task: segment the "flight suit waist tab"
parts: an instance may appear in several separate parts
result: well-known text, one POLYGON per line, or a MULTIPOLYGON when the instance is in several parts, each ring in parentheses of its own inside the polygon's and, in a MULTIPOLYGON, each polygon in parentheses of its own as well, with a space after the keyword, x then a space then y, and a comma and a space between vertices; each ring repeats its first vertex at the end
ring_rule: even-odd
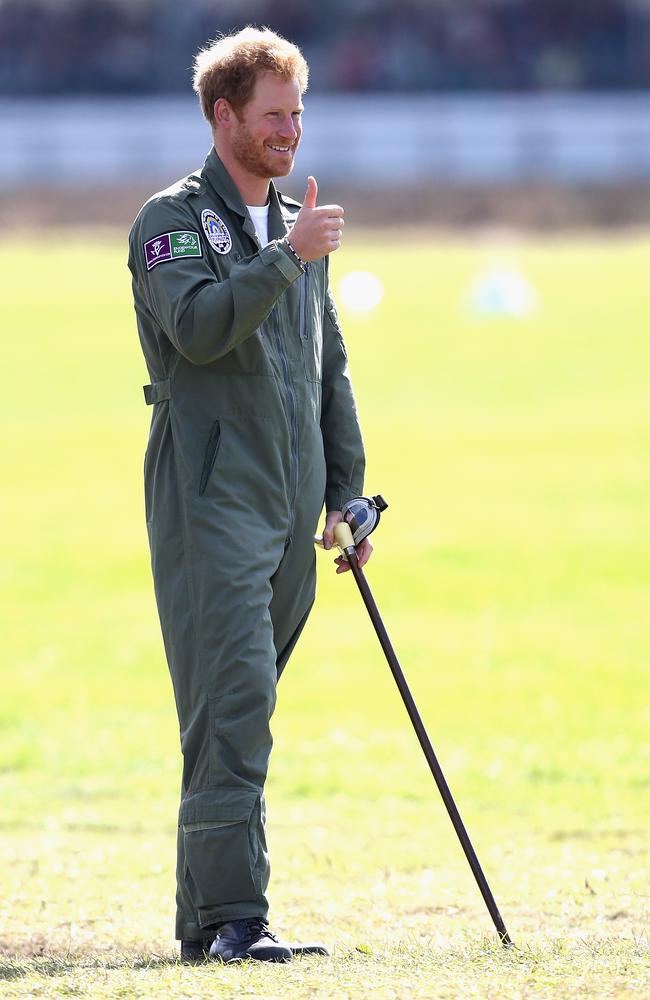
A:
POLYGON ((146 404, 151 405, 171 398, 170 379, 160 380, 147 385, 143 386, 143 390, 146 404))

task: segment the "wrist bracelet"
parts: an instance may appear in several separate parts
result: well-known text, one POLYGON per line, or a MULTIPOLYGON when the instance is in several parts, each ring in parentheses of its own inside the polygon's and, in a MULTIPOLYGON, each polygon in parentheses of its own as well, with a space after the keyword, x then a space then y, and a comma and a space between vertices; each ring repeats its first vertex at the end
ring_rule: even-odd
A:
POLYGON ((291 242, 288 234, 283 238, 282 242, 284 242, 293 256, 297 261, 301 267, 303 271, 306 271, 308 265, 302 259, 296 251, 291 242))

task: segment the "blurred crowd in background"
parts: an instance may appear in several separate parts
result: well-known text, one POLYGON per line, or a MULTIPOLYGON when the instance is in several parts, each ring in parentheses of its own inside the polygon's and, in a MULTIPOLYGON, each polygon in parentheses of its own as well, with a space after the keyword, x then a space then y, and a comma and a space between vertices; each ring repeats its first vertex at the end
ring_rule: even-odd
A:
POLYGON ((372 92, 543 91, 625 90, 645 88, 650 84, 650 0, 339 0, 317 3, 300 0, 0 0, 0 93, 6 96, 96 94, 171 94, 188 92, 193 52, 208 39, 250 23, 270 26, 301 46, 312 68, 312 91, 372 92))

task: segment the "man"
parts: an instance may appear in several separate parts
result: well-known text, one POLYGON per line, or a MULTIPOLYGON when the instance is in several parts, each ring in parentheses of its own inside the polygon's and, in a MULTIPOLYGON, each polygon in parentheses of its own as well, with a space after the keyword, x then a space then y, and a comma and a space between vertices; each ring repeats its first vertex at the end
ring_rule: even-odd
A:
MULTIPOLYGON (((264 788, 272 742, 269 724, 276 698, 276 684, 307 619, 315 594, 314 530, 325 502, 324 547, 330 548, 343 503, 363 490, 364 455, 343 341, 328 285, 328 254, 340 247, 344 210, 338 206, 317 207, 317 182, 310 176, 303 206, 278 194, 271 179, 290 173, 301 136, 302 96, 307 86, 307 65, 297 48, 271 31, 248 28, 211 45, 196 57, 194 84, 215 144, 202 169, 148 200, 131 230, 129 258, 139 334, 151 380, 144 395, 154 409, 145 463, 146 512, 156 596, 179 719, 184 762, 178 836, 176 929, 183 959, 202 958, 290 961, 292 949, 272 935, 267 925, 269 864, 264 831, 264 788)), ((366 563, 372 549, 367 539, 359 548, 360 563, 366 563)), ((338 573, 348 567, 338 558, 338 573)))

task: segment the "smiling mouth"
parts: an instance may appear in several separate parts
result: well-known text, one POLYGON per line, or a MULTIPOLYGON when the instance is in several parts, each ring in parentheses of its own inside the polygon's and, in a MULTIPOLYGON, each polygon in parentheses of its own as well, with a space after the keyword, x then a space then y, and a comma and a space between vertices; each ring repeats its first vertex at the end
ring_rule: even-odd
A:
POLYGON ((291 151, 292 146, 278 146, 270 144, 266 144, 271 150, 283 153, 287 153, 291 151))

